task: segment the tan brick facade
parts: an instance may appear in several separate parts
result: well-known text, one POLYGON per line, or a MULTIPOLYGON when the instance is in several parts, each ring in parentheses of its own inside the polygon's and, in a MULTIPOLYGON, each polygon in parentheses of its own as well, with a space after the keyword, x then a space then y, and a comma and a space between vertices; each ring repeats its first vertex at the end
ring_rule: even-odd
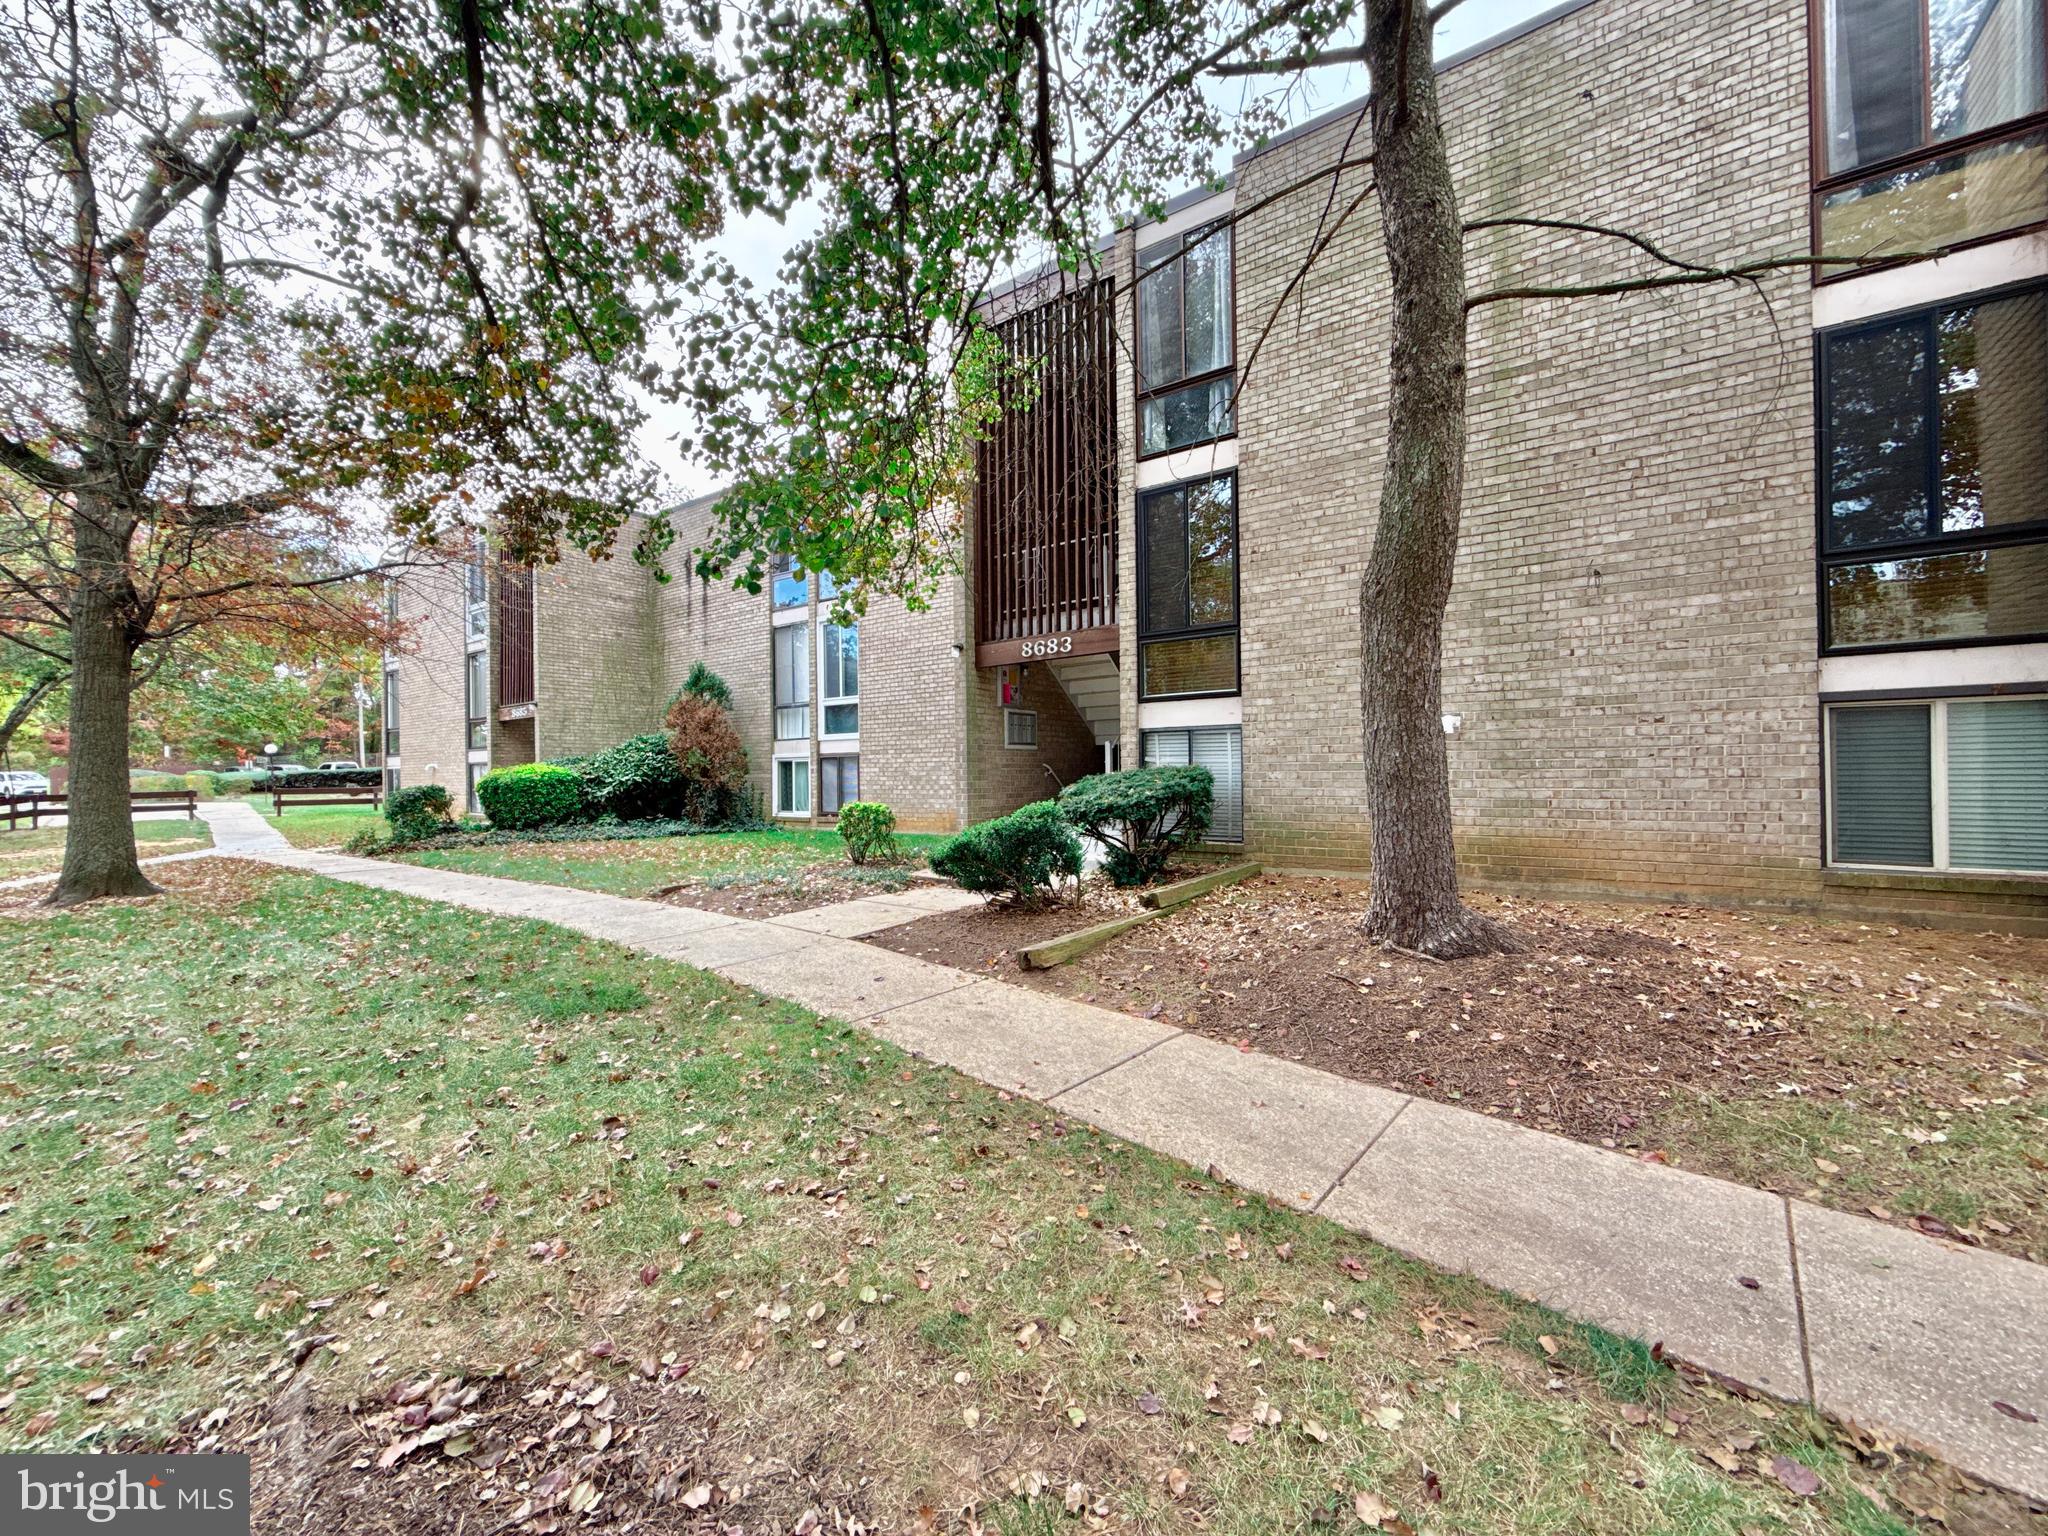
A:
MULTIPOLYGON (((1471 883, 1586 894, 1752 902, 2048 931, 2048 880, 1832 870, 1824 866, 1823 680, 1815 574, 1814 290, 1804 273, 1782 273, 1756 287, 1722 285, 1481 305, 1471 323, 1470 433, 1461 558, 1446 623, 1443 690, 1460 856, 1471 883)), ((1363 870, 1369 855, 1362 762, 1359 595, 1378 495, 1387 368, 1386 276, 1372 197, 1364 197, 1299 286, 1288 288, 1311 245, 1362 188, 1362 170, 1265 202, 1343 154, 1356 117, 1340 113, 1239 161, 1233 183, 1238 431, 1216 462, 1237 472, 1241 695, 1168 715, 1138 699, 1136 495, 1172 466, 1138 461, 1129 346, 1118 360, 1119 638, 1116 721, 1090 728, 1046 664, 1027 664, 1020 704, 1037 712, 1037 749, 1006 748, 995 671, 972 666, 972 593, 953 579, 925 614, 880 602, 862 624, 861 797, 891 803, 904 827, 946 829, 1008 810, 1102 766, 1098 728, 1137 764, 1142 725, 1242 724, 1245 850, 1282 867, 1363 870)), ((1441 82, 1464 216, 1580 220, 1626 229, 1686 258, 1727 263, 1808 249, 1809 103, 1807 0, 1589 0, 1446 70, 1441 82)), ((773 744, 770 602, 677 572, 665 586, 624 556, 594 568, 576 556, 539 578, 539 753, 584 752, 644 729, 697 657, 728 679, 764 799, 773 744)), ((1559 230, 1514 229, 1470 236, 1470 288, 1586 283, 1651 271, 1622 243, 1559 230)), ((1116 328, 1131 338, 1136 250, 1167 225, 1120 231, 1105 260, 1120 288, 1116 328)), ((447 755, 434 689, 407 688, 407 757, 447 755)), ((2006 435, 2026 461, 1985 460, 1994 488, 2023 480, 2040 447, 2006 435)), ((710 505, 681 511, 677 549, 695 543, 710 505)))

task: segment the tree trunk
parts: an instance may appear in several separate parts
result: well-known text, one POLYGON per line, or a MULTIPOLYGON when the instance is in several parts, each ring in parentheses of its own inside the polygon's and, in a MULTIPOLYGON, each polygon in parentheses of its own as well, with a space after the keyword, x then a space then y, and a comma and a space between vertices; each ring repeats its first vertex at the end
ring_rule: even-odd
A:
POLYGON ((13 737, 43 699, 66 679, 66 673, 57 672, 36 679, 30 685, 27 691, 9 710, 5 717, 0 719, 0 763, 4 763, 13 737))
POLYGON ((1442 624, 1457 550, 1466 434, 1466 325, 1462 227, 1440 118, 1427 7, 1423 0, 1367 0, 1366 44, 1371 76, 1376 190, 1390 272, 1393 336, 1385 466, 1374 543, 1361 585, 1364 745, 1373 862, 1366 931, 1374 939, 1437 957, 1461 957, 1519 948, 1507 928, 1464 907, 1459 899, 1440 696, 1442 624))
POLYGON ((69 613, 72 665, 66 847, 63 868, 48 904, 63 907, 101 898, 149 895, 159 891, 139 869, 129 801, 129 725, 134 646, 128 622, 130 603, 125 541, 118 532, 120 513, 98 495, 80 494, 73 520, 78 581, 69 613))

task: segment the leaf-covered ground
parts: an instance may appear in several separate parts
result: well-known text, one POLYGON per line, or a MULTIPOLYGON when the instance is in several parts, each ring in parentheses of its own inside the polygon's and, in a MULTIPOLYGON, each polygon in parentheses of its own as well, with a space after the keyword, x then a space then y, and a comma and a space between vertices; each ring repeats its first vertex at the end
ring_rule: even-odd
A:
POLYGON ((1329 1528, 1502 1533, 1904 1533, 1927 1511, 1961 1534, 2027 1528, 2020 1505, 1809 1415, 1680 1377, 1636 1345, 1515 1305, 898 1052, 850 1029, 691 971, 564 933, 228 861, 169 866, 173 897, 47 914, 19 902, 0 910, 0 1015, 10 1021, 0 1079, 0 1445, 251 1445, 266 1531, 311 1508, 349 1532, 1132 1530, 1267 1533, 1329 1528))
MULTIPOLYGON (((1692 907, 1473 898, 1524 936, 1523 953, 1446 964, 1377 949, 1361 936, 1368 886, 1359 880, 1266 875, 1213 894, 1050 973, 1006 970, 1008 979, 1179 1025, 1232 1043, 1595 1143, 2034 1259, 2048 1261, 2048 940, 1692 907)), ((971 968, 1002 960, 1010 917, 968 909, 875 934, 872 943, 971 968)))
MULTIPOLYGON (((0 880, 57 872, 62 866, 66 833, 64 826, 7 831, 0 822, 0 880)), ((201 849, 212 846, 211 828, 204 822, 181 817, 137 820, 133 823, 139 857, 146 858, 201 849)))

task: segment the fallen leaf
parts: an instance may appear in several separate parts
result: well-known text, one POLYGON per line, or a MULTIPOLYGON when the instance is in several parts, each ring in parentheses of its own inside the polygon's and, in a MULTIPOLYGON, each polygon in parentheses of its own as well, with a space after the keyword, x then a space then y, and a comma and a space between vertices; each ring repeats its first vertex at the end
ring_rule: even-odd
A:
POLYGON ((2019 1422, 2030 1424, 2039 1423, 2038 1414, 2017 1407, 2002 1400, 1992 1400, 1992 1407, 2002 1414, 2019 1422))
POLYGON ((1788 1490, 1803 1497, 1815 1495, 1820 1489, 1820 1479, 1814 1471, 1800 1462, 1787 1456, 1780 1455, 1772 1458, 1771 1471, 1788 1490))
POLYGON ((1357 1519, 1370 1529, 1381 1529, 1395 1514, 1395 1510, 1375 1493, 1367 1490, 1358 1490, 1353 1495, 1353 1510, 1357 1519))

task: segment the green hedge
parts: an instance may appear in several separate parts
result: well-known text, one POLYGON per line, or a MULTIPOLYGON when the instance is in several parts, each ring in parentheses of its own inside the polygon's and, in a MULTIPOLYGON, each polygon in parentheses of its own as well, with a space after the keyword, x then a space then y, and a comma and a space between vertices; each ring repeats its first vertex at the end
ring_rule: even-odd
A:
POLYGON ((402 788, 385 799, 384 814, 396 841, 409 842, 431 837, 450 828, 450 799, 447 789, 438 785, 429 784, 402 788))
POLYGON ((681 819, 684 815, 688 782, 669 745, 666 735, 648 732, 579 761, 563 763, 583 776, 586 795, 595 809, 624 821, 647 819, 681 819))
POLYGON ((510 829, 528 829, 557 825, 581 819, 585 814, 584 780, 573 768, 547 763, 526 763, 493 770, 478 780, 475 793, 494 827, 510 829))
POLYGON ((1118 886, 1135 886, 1157 881, 1178 849, 1201 839, 1211 824, 1214 779, 1209 769, 1196 766, 1160 766, 1085 777, 1062 790, 1057 800, 1061 812, 1077 829, 1105 845, 1105 869, 1118 886))
POLYGON ((1003 897, 1016 906, 1044 905, 1057 876, 1079 878, 1083 860, 1081 842, 1055 802, 1047 801, 1025 806, 1010 814, 971 826, 943 845, 931 858, 931 868, 971 891, 1003 897))
POLYGON ((255 775, 254 789, 265 793, 278 788, 375 787, 382 782, 383 770, 379 768, 358 768, 358 769, 322 771, 315 769, 286 773, 265 772, 255 775))

